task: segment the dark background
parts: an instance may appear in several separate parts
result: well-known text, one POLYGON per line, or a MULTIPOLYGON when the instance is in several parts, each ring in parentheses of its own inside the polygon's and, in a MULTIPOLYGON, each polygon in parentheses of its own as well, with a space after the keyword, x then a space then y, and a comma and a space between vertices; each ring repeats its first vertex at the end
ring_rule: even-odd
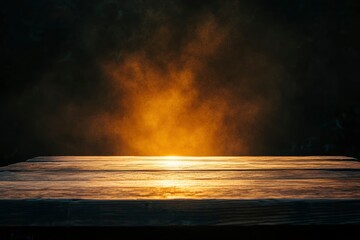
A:
MULTIPOLYGON (((21 161, 34 156, 43 155, 102 155, 115 154, 106 145, 108 139, 90 139, 77 132, 87 130, 77 118, 65 117, 61 124, 48 120, 62 116, 62 106, 72 103, 83 116, 91 118, 91 112, 111 107, 108 94, 109 88, 98 64, 105 59, 115 59, 123 52, 139 48, 147 34, 151 34, 152 24, 144 30, 145 19, 144 15, 149 9, 173 16, 180 28, 205 11, 217 14, 227 1, 168 1, 142 0, 126 1, 104 0, 50 0, 1 0, 0 5, 0 134, 0 165, 21 161)), ((284 79, 278 89, 281 96, 281 102, 276 113, 262 126, 263 132, 256 135, 262 147, 252 149, 249 153, 255 155, 344 155, 359 157, 360 135, 359 55, 357 38, 359 27, 358 18, 359 1, 345 0, 340 1, 310 0, 251 0, 236 2, 241 5, 238 15, 244 12, 248 15, 245 29, 247 41, 253 48, 266 53, 275 61, 280 62, 284 79), (265 29, 282 29, 277 42, 266 38, 265 29), (292 40, 284 40, 283 35, 292 40)))

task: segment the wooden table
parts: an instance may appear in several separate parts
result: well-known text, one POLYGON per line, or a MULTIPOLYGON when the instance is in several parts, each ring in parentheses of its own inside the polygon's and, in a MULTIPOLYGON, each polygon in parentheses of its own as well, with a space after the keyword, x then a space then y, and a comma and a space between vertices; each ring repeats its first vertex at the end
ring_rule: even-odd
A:
POLYGON ((57 157, 38 157, 19 163, 0 168, 0 226, 115 226, 119 227, 136 226, 200 226, 233 225, 239 226, 254 225, 351 224, 360 224, 360 162, 352 158, 327 156, 287 157, 117 157, 94 156, 61 156, 57 157))

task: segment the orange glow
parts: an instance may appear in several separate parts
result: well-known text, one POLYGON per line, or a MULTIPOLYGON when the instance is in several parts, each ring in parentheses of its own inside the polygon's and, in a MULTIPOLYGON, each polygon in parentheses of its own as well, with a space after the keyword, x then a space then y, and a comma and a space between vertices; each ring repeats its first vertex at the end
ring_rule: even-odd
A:
MULTIPOLYGON (((198 80, 204 70, 204 64, 214 57, 220 50, 228 34, 226 29, 217 24, 213 17, 208 17, 190 31, 192 37, 182 48, 178 54, 167 54, 166 49, 158 49, 155 57, 149 54, 147 49, 128 54, 120 63, 109 62, 103 65, 104 71, 112 83, 114 94, 119 95, 119 103, 115 103, 122 115, 104 115, 100 118, 106 123, 107 131, 118 139, 118 144, 114 153, 137 155, 216 155, 237 153, 246 154, 248 147, 243 138, 239 137, 238 128, 240 123, 243 128, 247 128, 257 115, 257 106, 250 104, 240 104, 235 101, 231 92, 227 89, 211 85, 212 80, 208 78, 205 84, 198 80), (241 112, 241 118, 237 115, 241 112)), ((161 29, 150 42, 157 42, 159 46, 167 44, 169 31, 161 29)))

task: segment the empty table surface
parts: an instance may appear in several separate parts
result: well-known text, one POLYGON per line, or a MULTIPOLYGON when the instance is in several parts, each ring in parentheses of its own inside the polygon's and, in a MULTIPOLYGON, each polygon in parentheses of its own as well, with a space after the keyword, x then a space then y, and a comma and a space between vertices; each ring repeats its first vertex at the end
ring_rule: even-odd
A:
POLYGON ((353 158, 332 156, 279 157, 258 156, 254 157, 155 157, 100 156, 59 156, 55 157, 39 157, 0 168, 0 226, 174 226, 291 224, 360 224, 360 162, 353 158))

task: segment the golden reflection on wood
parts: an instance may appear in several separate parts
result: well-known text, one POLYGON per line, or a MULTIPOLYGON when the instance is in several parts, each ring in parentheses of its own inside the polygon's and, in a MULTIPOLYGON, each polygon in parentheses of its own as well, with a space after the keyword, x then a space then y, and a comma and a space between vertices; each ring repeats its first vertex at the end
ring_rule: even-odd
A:
MULTIPOLYGON (((253 157, 147 157, 61 156, 57 157, 41 157, 0 168, 0 216, 8 216, 0 218, 0 225, 19 224, 23 221, 32 225, 29 214, 38 214, 37 209, 47 209, 48 204, 54 204, 54 208, 74 208, 74 198, 86 210, 91 204, 87 201, 96 201, 99 205, 94 211, 100 214, 105 214, 103 208, 114 203, 114 215, 110 215, 109 220, 102 220, 100 225, 152 225, 148 222, 119 222, 119 214, 132 200, 137 208, 143 208, 139 201, 145 201, 144 204, 155 204, 153 211, 147 208, 138 216, 147 219, 151 211, 159 213, 168 207, 177 211, 180 219, 188 215, 195 219, 198 212, 187 209, 189 203, 204 207, 204 212, 216 209, 219 214, 224 214, 223 208, 235 213, 233 217, 242 223, 259 222, 255 216, 271 206, 282 211, 268 213, 266 223, 277 223, 285 217, 295 223, 324 223, 333 221, 359 223, 360 219, 360 162, 355 159, 347 157, 318 156, 296 157, 269 157, 265 156, 253 157), (308 213, 298 212, 303 206, 310 204, 311 208, 306 207, 308 213), (18 216, 29 217, 29 222, 22 220, 18 216), (243 210, 250 203, 251 209, 243 210), (304 219, 298 216, 309 216, 304 219), (339 203, 338 209, 333 207, 339 203), (336 215, 339 220, 333 220, 336 215), (180 201, 173 205, 173 201, 180 201), (285 205, 287 210, 282 209, 285 205)), ((54 214, 49 221, 56 225, 72 225, 74 213, 61 222, 54 214)), ((230 224, 229 219, 205 220, 210 213, 201 212, 204 222, 211 224, 230 224)), ((81 224, 89 225, 87 214, 78 217, 81 224)), ((169 216, 159 221, 166 225, 169 216)), ((47 218, 39 219, 41 226, 47 218)), ((196 220, 192 220, 192 225, 197 225, 196 220)), ((51 210, 56 212, 61 210, 51 210)))

